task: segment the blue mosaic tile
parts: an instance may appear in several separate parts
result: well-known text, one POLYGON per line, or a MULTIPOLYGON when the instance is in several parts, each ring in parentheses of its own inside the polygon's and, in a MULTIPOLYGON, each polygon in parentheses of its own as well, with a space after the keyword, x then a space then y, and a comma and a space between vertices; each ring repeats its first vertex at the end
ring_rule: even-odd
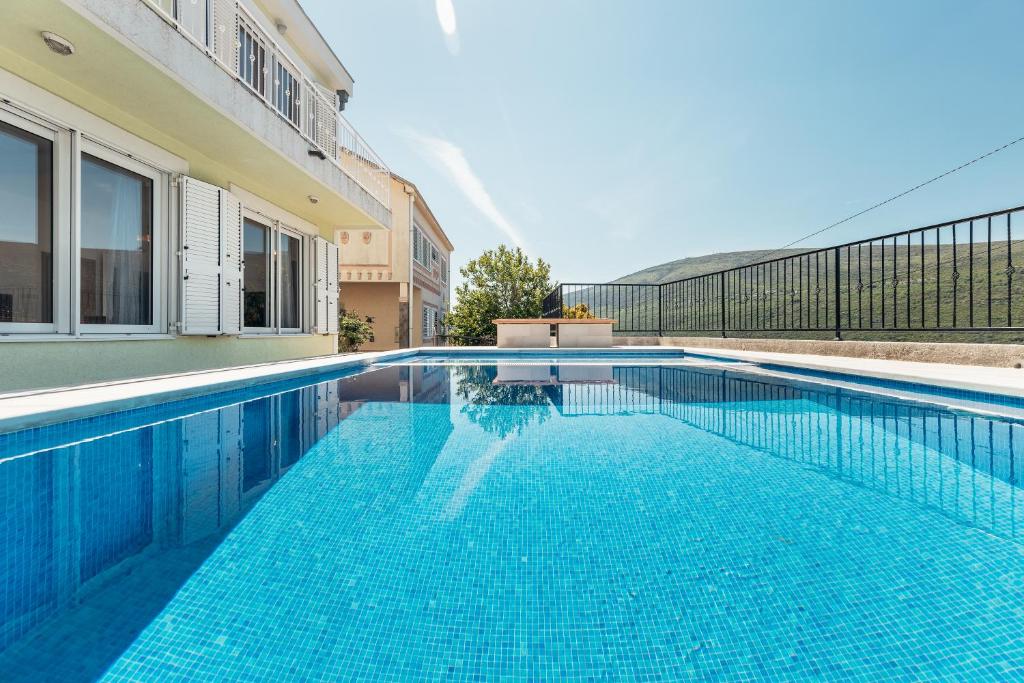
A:
POLYGON ((234 394, 33 431, 40 448, 22 436, 0 467, 0 671, 12 679, 141 681, 232 680, 663 680, 1009 680, 1024 677, 1024 516, 1018 473, 1023 424, 1014 420, 744 372, 738 366, 505 364, 463 357, 463 363, 410 362, 280 387, 277 392, 234 394))

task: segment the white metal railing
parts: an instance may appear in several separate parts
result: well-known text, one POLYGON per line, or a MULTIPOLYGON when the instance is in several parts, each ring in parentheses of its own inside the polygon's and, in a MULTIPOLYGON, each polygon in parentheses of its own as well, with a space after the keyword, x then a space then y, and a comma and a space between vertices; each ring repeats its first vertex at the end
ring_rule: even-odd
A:
POLYGON ((163 15, 185 36, 293 127, 311 144, 390 211, 390 169, 340 113, 336 94, 313 80, 295 63, 249 10, 237 0, 140 0, 163 15))

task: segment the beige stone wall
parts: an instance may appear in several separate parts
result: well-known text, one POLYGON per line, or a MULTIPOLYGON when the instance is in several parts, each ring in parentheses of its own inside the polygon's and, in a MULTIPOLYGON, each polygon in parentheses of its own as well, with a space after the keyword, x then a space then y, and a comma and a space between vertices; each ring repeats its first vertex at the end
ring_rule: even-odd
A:
POLYGON ((294 359, 335 353, 335 337, 322 335, 296 335, 291 336, 227 337, 188 337, 136 340, 88 340, 33 342, 0 342, 0 357, 3 370, 0 374, 0 393, 124 379, 294 359))
POLYGON ((346 283, 341 284, 340 295, 340 306, 348 311, 357 313, 361 316, 369 316, 373 318, 374 341, 367 343, 360 347, 364 351, 390 350, 400 348, 400 341, 397 337, 397 330, 399 323, 400 304, 399 299, 400 287, 398 283, 346 283))
POLYGON ((621 345, 659 345, 683 347, 808 354, 908 361, 1015 368, 1024 364, 1024 345, 1006 344, 934 343, 908 342, 792 340, 770 339, 742 339, 710 337, 615 337, 615 343, 621 345))

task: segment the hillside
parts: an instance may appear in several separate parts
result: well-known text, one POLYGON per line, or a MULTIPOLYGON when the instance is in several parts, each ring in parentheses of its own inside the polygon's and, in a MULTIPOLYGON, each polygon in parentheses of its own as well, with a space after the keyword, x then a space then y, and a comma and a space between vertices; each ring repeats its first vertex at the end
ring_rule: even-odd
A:
POLYGON ((802 253, 807 249, 784 249, 782 250, 761 250, 726 252, 680 259, 647 268, 612 281, 616 283, 641 284, 652 284, 663 283, 761 261, 767 258, 774 258, 802 253))

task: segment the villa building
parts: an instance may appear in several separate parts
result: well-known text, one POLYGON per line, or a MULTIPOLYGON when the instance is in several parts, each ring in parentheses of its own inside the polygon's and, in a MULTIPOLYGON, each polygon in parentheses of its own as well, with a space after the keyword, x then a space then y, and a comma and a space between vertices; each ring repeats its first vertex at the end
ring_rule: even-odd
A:
POLYGON ((407 180, 392 173, 393 221, 391 230, 370 227, 356 230, 339 230, 336 239, 339 252, 339 273, 341 305, 343 309, 371 319, 374 335, 373 340, 361 346, 361 350, 386 350, 436 345, 440 321, 450 305, 450 256, 454 248, 417 187, 407 180))
MULTIPOLYGON (((295 0, 13 0, 4 4, 0 40, 0 392, 333 354, 337 343, 337 234, 371 232, 385 242, 392 224, 392 176, 341 113, 352 94, 354 80, 295 0)), ((405 233, 405 195, 399 195, 399 224, 405 233)))

